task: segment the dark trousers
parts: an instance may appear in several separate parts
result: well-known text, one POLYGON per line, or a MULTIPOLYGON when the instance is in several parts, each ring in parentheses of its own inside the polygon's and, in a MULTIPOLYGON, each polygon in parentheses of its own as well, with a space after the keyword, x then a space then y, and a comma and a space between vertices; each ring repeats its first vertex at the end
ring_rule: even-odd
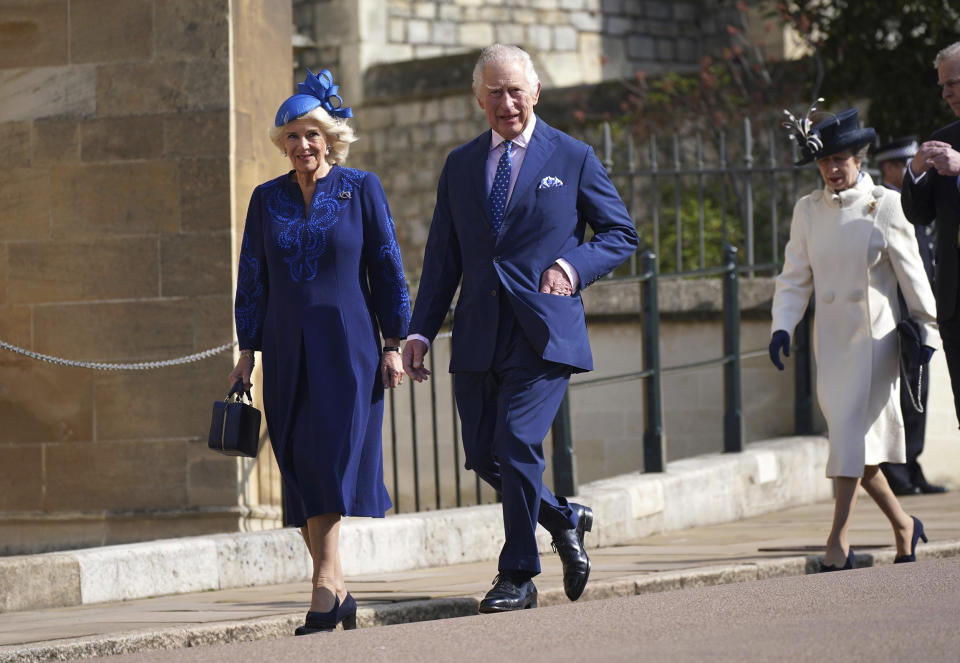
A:
POLYGON ((960 315, 955 315, 951 320, 939 322, 938 324, 941 337, 954 397, 955 410, 960 424, 960 315))
POLYGON ((926 406, 929 388, 929 367, 924 368, 921 379, 919 368, 914 357, 905 357, 901 364, 900 383, 900 402, 906 438, 906 464, 881 463, 881 469, 893 490, 902 490, 925 484, 926 480, 917 459, 924 449, 926 414, 926 406), (917 395, 918 380, 920 382, 921 402, 924 412, 919 412, 914 406, 908 388, 913 391, 914 399, 917 395))
POLYGON ((564 498, 555 496, 542 482, 545 465, 542 443, 548 432, 566 389, 570 374, 569 367, 543 360, 530 345, 514 319, 508 304, 502 304, 498 329, 497 352, 490 370, 483 372, 459 372, 454 374, 455 397, 461 420, 466 469, 474 470, 485 481, 501 493, 505 534, 505 541, 499 560, 498 570, 521 570, 536 574, 541 570, 535 534, 538 522, 551 532, 576 527, 577 517, 564 498))

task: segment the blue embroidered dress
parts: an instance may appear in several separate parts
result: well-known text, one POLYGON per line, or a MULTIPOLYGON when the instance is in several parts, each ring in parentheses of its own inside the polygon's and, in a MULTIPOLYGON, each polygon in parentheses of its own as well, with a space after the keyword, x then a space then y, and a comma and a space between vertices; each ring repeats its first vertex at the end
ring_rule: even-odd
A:
POLYGON ((235 319, 240 347, 262 351, 263 395, 269 433, 284 483, 286 524, 302 526, 309 517, 325 513, 382 517, 392 505, 383 482, 381 435, 383 408, 383 388, 379 372, 380 330, 386 338, 405 338, 410 315, 409 300, 395 230, 382 186, 375 174, 335 165, 327 176, 317 182, 309 212, 305 213, 302 192, 290 173, 258 186, 252 194, 242 243, 235 308, 235 319))

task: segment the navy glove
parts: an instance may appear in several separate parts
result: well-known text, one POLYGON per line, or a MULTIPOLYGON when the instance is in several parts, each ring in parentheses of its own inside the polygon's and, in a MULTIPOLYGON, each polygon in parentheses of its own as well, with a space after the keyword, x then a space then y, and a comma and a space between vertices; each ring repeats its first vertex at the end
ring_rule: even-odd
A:
POLYGON ((790 345, 790 337, 789 333, 783 330, 778 330, 773 333, 769 346, 769 355, 772 362, 780 371, 784 370, 784 366, 780 358, 781 349, 785 357, 789 357, 790 345))
POLYGON ((926 345, 922 345, 919 350, 918 361, 920 365, 924 365, 928 364, 932 357, 935 352, 935 349, 931 347, 926 345))

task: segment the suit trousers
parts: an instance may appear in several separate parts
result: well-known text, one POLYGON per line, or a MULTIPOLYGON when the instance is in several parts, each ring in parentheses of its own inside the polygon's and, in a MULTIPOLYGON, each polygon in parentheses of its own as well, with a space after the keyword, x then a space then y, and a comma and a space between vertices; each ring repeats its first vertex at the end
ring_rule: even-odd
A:
POLYGON ((960 424, 960 308, 951 320, 937 322, 941 337, 954 397, 955 410, 960 424))
POLYGON ((535 534, 538 522, 552 533, 577 526, 577 516, 564 498, 555 496, 543 483, 544 461, 543 440, 549 431, 566 389, 571 371, 568 366, 543 360, 529 342, 516 321, 502 289, 497 293, 501 300, 495 357, 489 370, 482 372, 458 372, 454 374, 455 397, 461 420, 466 469, 472 469, 501 494, 505 536, 498 567, 500 571, 521 570, 536 574, 540 572, 539 554, 535 534))

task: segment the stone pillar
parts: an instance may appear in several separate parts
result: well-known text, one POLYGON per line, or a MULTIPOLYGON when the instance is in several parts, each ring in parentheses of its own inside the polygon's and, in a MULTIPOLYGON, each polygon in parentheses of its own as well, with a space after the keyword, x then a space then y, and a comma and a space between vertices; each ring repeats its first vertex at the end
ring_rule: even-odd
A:
MULTIPOLYGON (((0 176, 0 339, 46 354, 76 359, 121 362, 166 359, 221 345, 232 338, 232 296, 238 241, 251 188, 284 168, 266 138, 267 119, 289 90, 291 15, 288 5, 258 0, 11 0, 0 7, 0 176)), ((53 366, 0 350, 0 553, 26 552, 237 529, 245 515, 242 462, 208 452, 205 442, 212 400, 222 397, 233 357, 228 353, 190 365, 139 372, 107 372, 53 366)))

